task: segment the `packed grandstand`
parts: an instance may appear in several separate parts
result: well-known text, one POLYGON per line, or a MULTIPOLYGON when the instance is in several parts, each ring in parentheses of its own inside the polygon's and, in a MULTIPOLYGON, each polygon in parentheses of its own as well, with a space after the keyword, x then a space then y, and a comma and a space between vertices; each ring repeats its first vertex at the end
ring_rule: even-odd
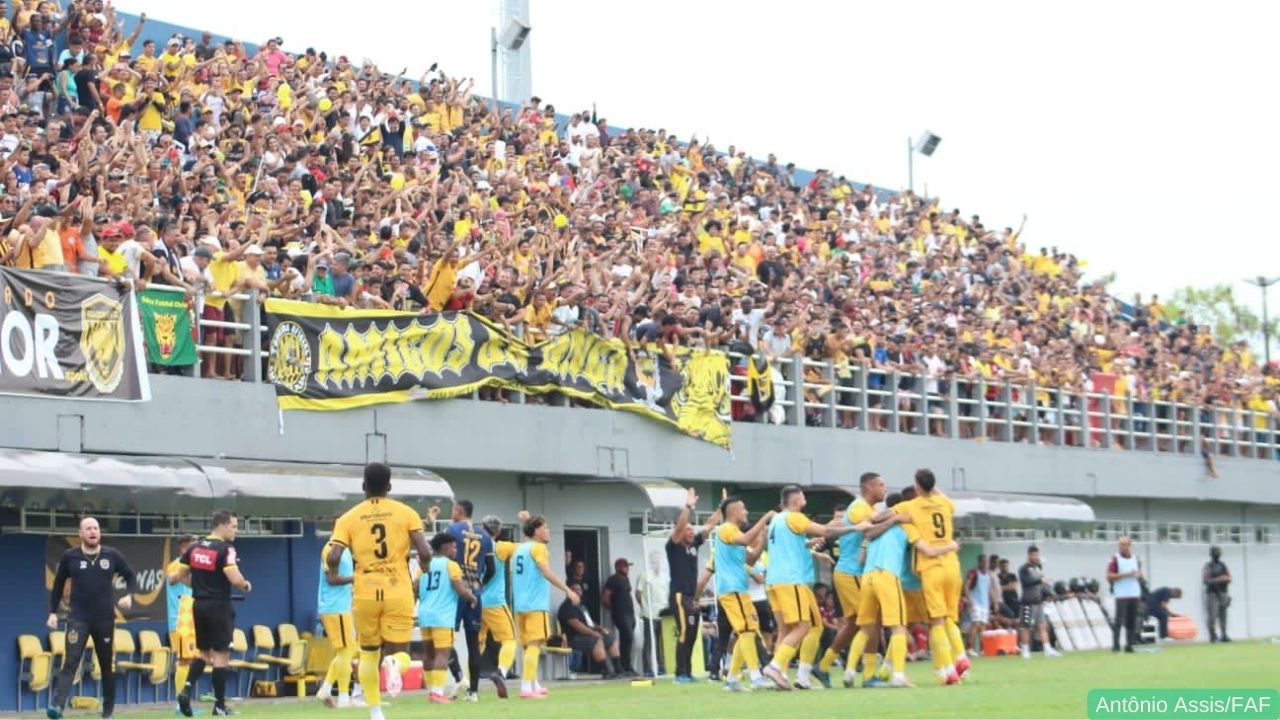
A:
MULTIPOLYGON (((424 312, 471 310, 534 343, 576 327, 627 341, 729 349, 744 376, 749 355, 821 361, 804 377, 807 400, 818 406, 834 393, 833 426, 943 433, 942 427, 916 425, 944 396, 1035 406, 1043 424, 1065 407, 1056 393, 1105 392, 1154 422, 1206 422, 1261 431, 1267 444, 1280 416, 1280 370, 1262 364, 1246 343, 1225 347, 1192 318, 1172 317, 1156 297, 1119 303, 1101 282, 1084 281, 1084 262, 1065 249, 1028 246, 1020 227, 988 227, 978 214, 948 207, 940 199, 857 184, 834 172, 801 173, 791 164, 648 129, 617 130, 595 115, 533 97, 518 107, 500 106, 473 94, 473 83, 435 67, 418 79, 393 76, 339 54, 285 52, 274 38, 252 52, 236 41, 148 35, 145 19, 128 29, 101 0, 74 1, 61 13, 50 3, 19 3, 0 48, 4 167, 0 263, 11 267, 114 278, 184 288, 201 334, 201 375, 231 379, 242 361, 214 349, 244 345, 244 333, 226 329, 245 306, 230 297, 244 292, 335 306, 424 312), (872 389, 906 391, 924 399, 914 420, 884 411, 863 420, 847 398, 859 374, 872 389)), ((1040 441, 1023 412, 1009 439, 1040 441)), ((768 415, 741 402, 735 419, 768 415)), ((962 426, 959 436, 987 435, 962 426)))

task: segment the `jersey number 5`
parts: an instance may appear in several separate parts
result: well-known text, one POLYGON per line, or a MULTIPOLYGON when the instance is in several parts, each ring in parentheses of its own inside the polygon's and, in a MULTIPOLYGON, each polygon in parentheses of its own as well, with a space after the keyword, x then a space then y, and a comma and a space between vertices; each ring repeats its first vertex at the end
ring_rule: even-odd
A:
POLYGON ((940 539, 945 537, 947 533, 945 518, 941 512, 934 512, 932 515, 932 521, 935 532, 935 537, 940 539))
POLYGON ((516 556, 515 570, 516 574, 522 575, 524 572, 523 556, 516 556))
POLYGON ((375 536, 375 540, 377 547, 374 552, 375 557, 380 560, 386 560, 389 554, 386 540, 387 532, 384 524, 379 523, 371 526, 371 533, 375 536))

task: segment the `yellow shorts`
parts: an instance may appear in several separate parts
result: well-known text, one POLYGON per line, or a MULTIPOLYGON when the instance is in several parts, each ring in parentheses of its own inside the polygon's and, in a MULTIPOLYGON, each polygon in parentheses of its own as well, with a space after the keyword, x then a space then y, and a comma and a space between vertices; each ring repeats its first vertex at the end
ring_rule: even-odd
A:
POLYGON ((802 584, 779 584, 767 587, 768 600, 775 614, 779 616, 784 624, 795 624, 803 621, 811 625, 821 624, 821 617, 815 596, 810 586, 802 584))
POLYGON ((514 621, 510 609, 506 604, 496 607, 482 607, 482 621, 481 638, 492 636, 493 640, 497 642, 515 641, 515 632, 514 621))
POLYGON ((329 640, 334 651, 355 646, 356 639, 354 621, 350 613, 327 613, 319 616, 326 636, 329 640))
POLYGON ((865 626, 874 623, 877 617, 882 627, 904 626, 906 613, 905 602, 899 578, 889 571, 878 569, 865 573, 862 577, 862 591, 857 616, 861 625, 865 626))
POLYGON ((927 622, 929 618, 926 605, 922 591, 907 591, 903 591, 906 607, 906 624, 909 625, 920 623, 927 622))
POLYGON ((861 577, 839 571, 833 571, 833 584, 841 609, 842 617, 849 618, 856 618, 861 600, 861 577))
POLYGON ((410 592, 403 595, 387 596, 380 600, 356 598, 353 602, 353 616, 356 634, 362 647, 373 648, 386 643, 401 644, 410 643, 415 622, 414 599, 410 592))
POLYGON ((958 567, 945 564, 922 568, 920 576, 925 603, 929 619, 948 618, 955 622, 959 622, 959 608, 963 581, 958 567))
POLYGON ((758 615, 754 604, 749 594, 745 593, 728 593, 717 598, 721 612, 725 615, 734 633, 754 632, 758 631, 760 627, 758 615))
POLYGON ((430 643, 438 651, 443 649, 452 648, 454 640, 454 629, 445 627, 423 627, 421 630, 421 636, 423 644, 430 643))
POLYGON ((550 630, 549 617, 546 611, 517 612, 516 618, 519 635, 519 640, 522 645, 544 642, 550 637, 550 630))
POLYGON ((175 657, 179 660, 188 660, 193 659, 198 656, 198 652, 193 634, 175 631, 169 633, 169 638, 170 646, 173 650, 175 657))

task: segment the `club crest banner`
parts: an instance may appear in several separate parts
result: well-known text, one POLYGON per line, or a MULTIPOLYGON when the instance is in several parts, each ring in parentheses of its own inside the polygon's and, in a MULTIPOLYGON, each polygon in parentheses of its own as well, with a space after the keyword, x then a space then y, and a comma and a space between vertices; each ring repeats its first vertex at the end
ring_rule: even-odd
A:
POLYGON ((337 410, 377 404, 460 397, 481 388, 504 388, 529 393, 557 392, 610 408, 635 412, 671 425, 688 434, 728 449, 731 441, 728 356, 722 352, 681 349, 629 351, 627 344, 576 328, 532 347, 481 317, 467 312, 447 312, 427 315, 377 310, 342 310, 326 305, 283 300, 266 301, 270 337, 268 371, 282 409, 337 410))

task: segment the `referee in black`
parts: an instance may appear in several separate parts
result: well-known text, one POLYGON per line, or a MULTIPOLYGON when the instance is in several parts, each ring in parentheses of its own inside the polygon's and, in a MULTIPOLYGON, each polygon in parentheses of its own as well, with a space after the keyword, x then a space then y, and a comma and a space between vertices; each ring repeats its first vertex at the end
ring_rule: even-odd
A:
POLYGON ((81 664, 87 641, 92 640, 101 671, 101 685, 103 697, 102 718, 112 718, 116 691, 113 670, 113 644, 115 608, 128 609, 132 606, 132 596, 137 590, 135 574, 121 553, 115 549, 101 544, 100 524, 95 518, 85 517, 79 524, 80 546, 66 550, 59 560, 50 596, 50 613, 46 624, 51 629, 57 628, 57 611, 69 579, 72 583, 66 629, 66 653, 63 665, 55 679, 53 695, 46 715, 53 719, 61 718, 74 677, 81 664), (115 601, 115 578, 118 574, 126 582, 126 594, 115 601))
POLYGON ((192 717, 191 698, 206 667, 212 665, 212 682, 215 698, 212 716, 228 716, 232 714, 226 705, 226 687, 230 647, 233 635, 235 614, 232 605, 232 586, 248 593, 253 588, 240 572, 234 542, 238 529, 238 518, 231 510, 218 510, 213 513, 211 535, 190 545, 180 558, 178 568, 167 577, 171 583, 189 581, 192 588, 195 638, 199 656, 190 663, 186 686, 181 689, 178 699, 179 711, 186 717, 192 717))

